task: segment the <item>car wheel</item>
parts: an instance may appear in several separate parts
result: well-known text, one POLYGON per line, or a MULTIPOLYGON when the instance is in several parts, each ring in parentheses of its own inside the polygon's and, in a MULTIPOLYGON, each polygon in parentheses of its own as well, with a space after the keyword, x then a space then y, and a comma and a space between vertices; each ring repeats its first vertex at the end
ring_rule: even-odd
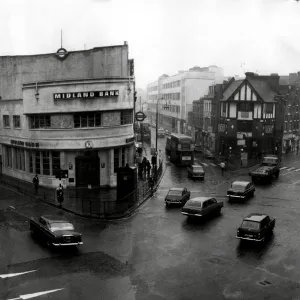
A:
POLYGON ((167 203, 164 205, 168 208, 169 208, 169 204, 167 203))

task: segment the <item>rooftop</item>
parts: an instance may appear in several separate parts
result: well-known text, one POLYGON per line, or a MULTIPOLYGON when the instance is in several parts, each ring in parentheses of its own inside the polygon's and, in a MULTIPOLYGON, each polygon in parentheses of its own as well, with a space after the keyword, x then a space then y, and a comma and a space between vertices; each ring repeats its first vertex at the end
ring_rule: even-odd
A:
POLYGON ((257 213, 253 213, 249 215, 244 219, 244 220, 256 222, 260 222, 267 216, 264 214, 257 213))
POLYGON ((248 185, 250 182, 248 181, 235 181, 231 184, 234 184, 244 186, 248 185))
POLYGON ((194 202, 196 201, 199 202, 201 202, 201 203, 205 201, 214 198, 212 197, 196 197, 191 199, 190 200, 194 202))
POLYGON ((168 191, 181 191, 185 188, 172 188, 168 191))

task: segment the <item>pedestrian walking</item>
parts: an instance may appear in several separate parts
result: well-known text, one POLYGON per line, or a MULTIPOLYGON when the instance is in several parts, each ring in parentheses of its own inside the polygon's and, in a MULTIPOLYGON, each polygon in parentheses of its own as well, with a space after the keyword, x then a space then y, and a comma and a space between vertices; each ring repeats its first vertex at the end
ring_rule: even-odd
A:
POLYGON ((35 190, 36 194, 38 191, 39 183, 39 179, 37 175, 38 174, 36 174, 33 179, 33 183, 35 190))
POLYGON ((225 165, 225 163, 223 162, 221 162, 220 165, 222 173, 222 177, 224 175, 225 165))
POLYGON ((60 208, 62 207, 62 203, 64 200, 63 188, 61 184, 58 185, 60 186, 56 189, 57 193, 57 200, 59 203, 60 208))
POLYGON ((296 153, 298 156, 299 149, 299 145, 297 143, 296 149, 296 153))

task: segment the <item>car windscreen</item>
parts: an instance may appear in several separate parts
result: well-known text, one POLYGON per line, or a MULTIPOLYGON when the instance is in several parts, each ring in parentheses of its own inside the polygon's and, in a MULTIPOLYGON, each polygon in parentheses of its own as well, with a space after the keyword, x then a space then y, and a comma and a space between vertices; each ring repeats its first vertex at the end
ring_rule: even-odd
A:
POLYGON ((278 164, 278 159, 266 158, 265 158, 262 163, 263 166, 274 166, 278 164))
POLYGON ((180 190, 171 190, 168 192, 168 196, 181 196, 182 195, 182 191, 180 190))
POLYGON ((259 230, 260 228, 260 224, 259 222, 255 222, 246 220, 244 221, 243 222, 241 227, 243 228, 252 229, 259 230))
POLYGON ((66 222, 58 222, 56 223, 51 223, 50 226, 51 231, 66 230, 74 230, 74 226, 70 223, 66 222))

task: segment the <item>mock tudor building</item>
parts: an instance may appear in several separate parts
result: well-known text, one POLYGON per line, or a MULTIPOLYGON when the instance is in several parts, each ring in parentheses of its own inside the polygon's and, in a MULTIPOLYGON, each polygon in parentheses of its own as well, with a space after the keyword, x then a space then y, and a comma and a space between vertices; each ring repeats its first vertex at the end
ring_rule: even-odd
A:
POLYGON ((59 182, 56 177, 58 170, 64 170, 66 175, 62 182, 64 186, 116 186, 116 171, 118 167, 132 164, 134 155, 133 110, 134 80, 132 67, 134 61, 128 59, 128 46, 125 41, 124 45, 94 48, 89 50, 67 52, 64 48, 59 49, 57 53, 21 56, 0 56, 0 150, 3 174, 31 182, 34 175, 38 174, 41 185, 57 187, 59 182))
POLYGON ((230 152, 236 155, 241 155, 241 158, 246 159, 258 155, 266 153, 276 153, 277 145, 282 140, 282 131, 281 120, 275 118, 279 115, 278 104, 275 97, 280 94, 279 85, 279 77, 276 73, 269 76, 260 76, 254 73, 248 72, 245 79, 233 81, 225 90, 221 99, 220 114, 220 121, 218 126, 219 152, 227 156, 230 152))

